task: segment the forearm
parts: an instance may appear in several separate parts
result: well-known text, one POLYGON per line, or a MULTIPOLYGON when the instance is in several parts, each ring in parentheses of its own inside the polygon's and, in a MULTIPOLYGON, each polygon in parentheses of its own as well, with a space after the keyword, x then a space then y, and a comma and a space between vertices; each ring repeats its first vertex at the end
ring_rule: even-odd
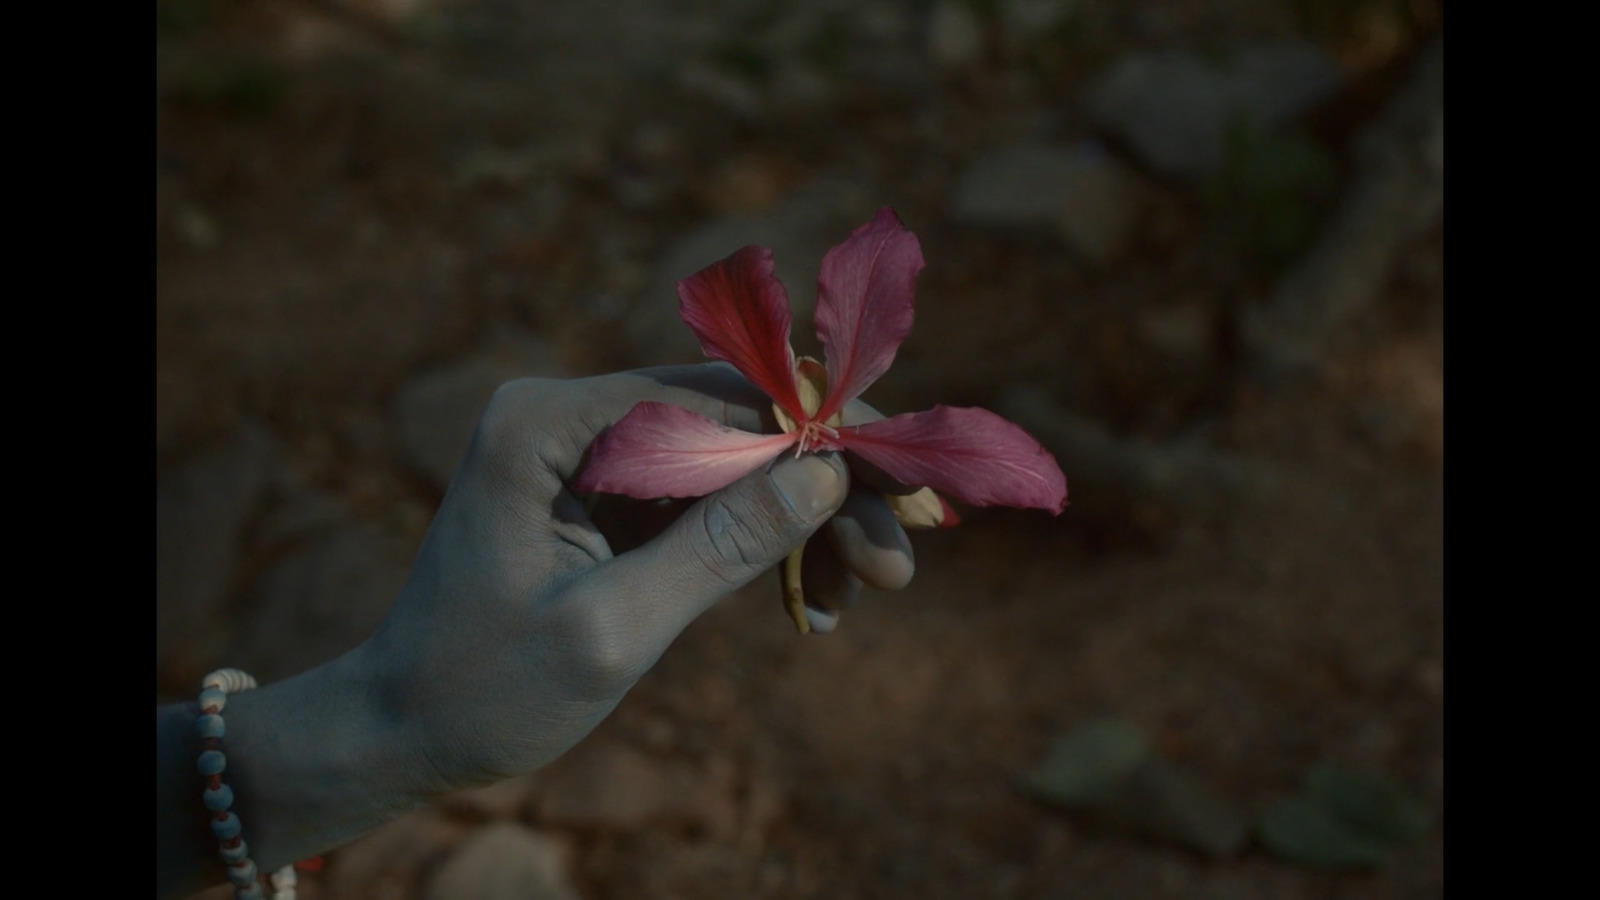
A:
MULTIPOLYGON (((222 715, 227 729, 221 745, 228 762, 222 778, 233 790, 249 853, 262 873, 332 849, 424 803, 427 792, 421 780, 426 771, 399 719, 387 709, 383 686, 375 681, 363 647, 323 666, 282 682, 229 696, 222 715)), ((165 896, 198 889, 226 880, 201 800, 202 780, 195 767, 201 747, 194 728, 198 710, 193 702, 157 709, 158 894, 165 896)))

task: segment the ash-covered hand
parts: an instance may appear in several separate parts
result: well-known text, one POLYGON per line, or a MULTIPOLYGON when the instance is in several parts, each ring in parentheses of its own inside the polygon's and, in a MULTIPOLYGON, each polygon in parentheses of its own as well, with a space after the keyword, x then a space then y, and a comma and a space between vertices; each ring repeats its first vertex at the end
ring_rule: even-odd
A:
MULTIPOLYGON (((819 529, 826 535, 805 545, 806 615, 813 630, 828 633, 865 584, 890 591, 904 587, 914 572, 910 544, 880 491, 864 487, 854 490, 844 462, 835 454, 786 455, 706 498, 672 503, 579 497, 568 489, 595 437, 643 400, 668 403, 746 431, 773 430, 770 400, 729 366, 710 364, 653 369, 568 381, 532 379, 506 384, 492 398, 391 614, 366 646, 425 766, 430 789, 448 790, 526 773, 554 759, 595 728, 688 624, 726 595, 769 571, 819 529)), ((849 413, 864 420, 880 417, 859 402, 849 413)))
MULTIPOLYGON (((769 402, 728 365, 709 364, 639 371, 571 381, 529 380, 508 383, 494 395, 389 616, 368 641, 321 667, 231 698, 227 707, 227 774, 253 858, 263 872, 328 851, 447 792, 534 771, 573 746, 604 718, 690 622, 720 599, 775 566, 820 529, 828 537, 806 543, 806 614, 814 631, 828 632, 865 583, 887 590, 905 586, 914 571, 909 543, 881 493, 854 489, 844 463, 834 454, 787 456, 700 500, 662 504, 611 497, 592 505, 567 489, 596 436, 643 400, 669 403, 745 430, 773 428, 769 402)), ((194 702, 157 708, 157 894, 176 897, 225 878, 201 804, 194 702)), ((859 405, 850 414, 876 420, 876 412, 859 405)))

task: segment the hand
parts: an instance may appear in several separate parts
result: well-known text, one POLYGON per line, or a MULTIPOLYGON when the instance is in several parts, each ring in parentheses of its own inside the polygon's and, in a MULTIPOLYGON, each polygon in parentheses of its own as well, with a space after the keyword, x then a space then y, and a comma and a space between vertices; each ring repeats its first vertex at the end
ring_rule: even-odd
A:
MULTIPOLYGON (((591 731, 690 622, 727 594, 772 568, 821 526, 825 535, 806 544, 807 615, 815 631, 829 632, 866 583, 889 591, 905 586, 914 570, 909 542, 877 490, 850 490, 850 474, 837 456, 784 458, 708 498, 664 507, 630 501, 621 517, 614 502, 588 512, 566 488, 596 435, 644 399, 671 403, 745 430, 772 429, 770 402, 730 367, 719 364, 638 371, 572 381, 526 380, 505 385, 493 397, 392 612, 367 646, 426 769, 429 788, 447 790, 526 773, 548 763, 591 731), (607 523, 648 523, 652 512, 678 513, 645 541, 607 523)), ((776 582, 772 600, 774 628, 783 624, 776 582)), ((851 418, 879 418, 872 409, 856 403, 851 418)))
MULTIPOLYGON (((443 793, 533 771, 560 755, 593 729, 691 621, 721 598, 773 567, 820 528, 826 537, 806 543, 807 617, 816 632, 829 632, 865 584, 892 590, 905 586, 913 572, 910 544, 879 492, 853 488, 843 462, 828 456, 785 458, 700 501, 663 505, 601 503, 592 518, 566 487, 595 436, 644 399, 672 403, 747 430, 773 427, 767 400, 731 368, 720 364, 636 371, 574 381, 526 380, 505 385, 493 397, 390 614, 370 640, 322 667, 229 699, 226 711, 228 774, 253 858, 264 872, 335 847, 443 793)), ((157 886, 162 897, 195 890, 224 877, 197 798, 195 703, 157 709, 157 886)), ((880 418, 859 402, 844 411, 847 421, 880 418)), ((786 627, 773 582, 773 627, 786 627)))

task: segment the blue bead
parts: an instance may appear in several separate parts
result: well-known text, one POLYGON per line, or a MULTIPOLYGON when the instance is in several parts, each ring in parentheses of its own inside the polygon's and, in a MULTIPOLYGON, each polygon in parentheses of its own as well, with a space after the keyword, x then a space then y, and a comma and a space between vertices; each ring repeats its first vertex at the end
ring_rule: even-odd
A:
POLYGON ((196 726, 198 736, 203 739, 208 738, 222 739, 225 735, 225 725, 221 716, 213 714, 204 714, 197 719, 196 726))
POLYGON ((210 824, 212 832, 218 841, 226 841, 238 836, 242 830, 242 825, 236 814, 228 812, 222 820, 213 819, 210 824))
POLYGON ((231 787, 223 783, 215 790, 208 788, 203 792, 203 801, 206 808, 213 812, 219 812, 227 810, 232 804, 234 797, 231 787))
POLYGON ((210 707, 215 706, 219 712, 226 706, 226 694, 218 688, 211 687, 203 690, 199 696, 199 707, 203 711, 210 707))
POLYGON ((226 757, 221 751, 213 750, 208 750, 201 753, 197 762, 197 769, 201 775, 206 776, 221 774, 226 769, 226 757))
POLYGON ((235 900, 266 900, 259 884, 247 887, 238 889, 235 896, 235 900))
POLYGON ((242 839, 237 846, 231 848, 223 847, 219 847, 219 856, 225 863, 230 864, 236 863, 248 858, 249 854, 248 844, 242 839))
POLYGON ((254 862, 247 859, 240 864, 227 866, 227 875, 230 882, 236 886, 242 888, 257 884, 257 868, 254 862))

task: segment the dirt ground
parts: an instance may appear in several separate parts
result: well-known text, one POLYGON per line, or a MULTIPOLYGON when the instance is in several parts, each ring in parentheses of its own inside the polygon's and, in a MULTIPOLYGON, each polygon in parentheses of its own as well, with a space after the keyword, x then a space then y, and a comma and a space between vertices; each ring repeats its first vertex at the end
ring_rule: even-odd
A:
POLYGON ((398 585, 478 408, 497 381, 530 374, 575 376, 698 357, 676 317, 670 282, 746 243, 773 244, 797 304, 809 302, 806 266, 879 205, 893 205, 925 247, 915 327, 892 372, 867 398, 886 412, 975 403, 1016 418, 1056 451, 1072 493, 1065 515, 966 509, 960 528, 915 534, 918 576, 905 592, 869 595, 832 636, 797 638, 764 579, 697 621, 597 733, 545 772, 448 801, 387 827, 303 874, 302 897, 529 896, 484 848, 499 840, 548 852, 552 897, 998 897, 1389 898, 1443 894, 1443 213, 1396 231, 1379 250, 1340 243, 1339 218, 1372 183, 1371 139, 1443 23, 1432 3, 1158 2, 767 4, 736 2, 577 4, 402 0, 157 3, 157 281, 158 699, 185 696, 208 668, 234 664, 276 678, 335 655, 365 635, 398 585), (1432 830, 1376 871, 1330 872, 1283 863, 1256 843, 1219 857, 1042 805, 1018 785, 1058 735, 1107 716, 1127 723, 1249 815, 1296 787, 1309 765, 1328 762, 1386 771, 1427 806, 1432 830), (1283 126, 1310 140, 1326 176, 1254 191, 1247 177, 1166 172, 1085 109, 1096 75, 1133 54, 1291 39, 1322 48, 1338 64, 1342 86, 1283 126), (1095 140, 1130 185, 1091 226, 1122 217, 1132 224, 1101 237, 969 214, 956 198, 988 153, 1041 138, 1061 147, 1095 140), (1261 310, 1296 309, 1285 293, 1316 267, 1375 274, 1341 306, 1299 331, 1315 348, 1290 366, 1250 324, 1261 310))

